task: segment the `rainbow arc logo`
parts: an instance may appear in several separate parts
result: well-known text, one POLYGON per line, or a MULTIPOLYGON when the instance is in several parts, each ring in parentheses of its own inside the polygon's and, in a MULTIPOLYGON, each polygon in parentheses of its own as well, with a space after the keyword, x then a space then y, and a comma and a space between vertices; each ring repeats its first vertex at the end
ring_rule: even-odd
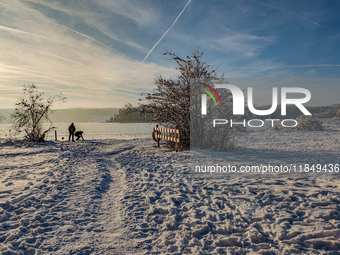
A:
MULTIPOLYGON (((201 97, 201 111, 202 115, 207 115, 207 101, 206 94, 202 94, 201 97)), ((207 84, 199 82, 199 84, 201 84, 212 91, 217 97, 219 101, 221 106, 222 106, 222 102, 220 97, 216 90, 211 86, 207 84)), ((216 107, 217 105, 217 103, 214 96, 213 95, 210 91, 204 88, 199 87, 199 89, 200 89, 205 92, 211 97, 215 104, 216 107)))
MULTIPOLYGON (((199 84, 205 85, 204 86, 212 91, 217 97, 219 101, 221 106, 222 106, 222 102, 220 97, 216 90, 211 86, 207 84, 199 82, 199 84)), ((213 95, 210 91, 204 88, 199 87, 199 89, 200 89, 208 94, 213 100, 215 104, 216 106, 217 104, 217 103, 214 96, 213 95)), ((206 101, 206 99, 203 94, 202 97, 202 98, 205 103, 206 101)))

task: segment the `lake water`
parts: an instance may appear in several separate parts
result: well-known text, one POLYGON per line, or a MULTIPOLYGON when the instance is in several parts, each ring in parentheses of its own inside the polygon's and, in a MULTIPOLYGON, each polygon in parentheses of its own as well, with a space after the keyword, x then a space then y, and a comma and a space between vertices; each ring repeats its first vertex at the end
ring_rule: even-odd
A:
MULTIPOLYGON (((78 131, 83 131, 84 139, 96 139, 119 138, 125 139, 140 138, 151 138, 152 131, 156 124, 157 123, 102 123, 88 122, 86 123, 75 123, 76 129, 78 131)), ((55 129, 49 132, 47 135, 46 140, 55 140, 55 130, 57 131, 58 140, 62 139, 63 136, 67 141, 68 137, 68 131, 69 123, 55 123, 54 125, 55 129)), ((7 138, 11 137, 15 138, 19 138, 23 137, 24 133, 18 135, 14 135, 11 124, 0 124, 0 138, 7 138)), ((326 124, 330 124, 335 121, 332 119, 321 119, 319 120, 326 124)), ((267 122, 264 127, 260 128, 250 128, 250 130, 260 130, 267 129, 269 126, 267 122)), ((257 125, 260 123, 253 123, 253 125, 257 125)))
MULTIPOLYGON (((76 131, 82 131, 85 133, 83 135, 84 139, 96 139, 119 138, 129 139, 136 138, 151 138, 152 131, 156 124, 154 123, 96 123, 93 122, 89 123, 75 123, 76 131)), ((55 129, 51 131, 47 134, 46 140, 54 140, 55 136, 55 130, 57 131, 58 140, 62 139, 63 136, 67 141, 68 137, 68 131, 69 123, 54 123, 55 129)), ((0 124, 0 138, 7 138, 11 137, 19 138, 23 137, 24 133, 15 136, 11 124, 0 124)))

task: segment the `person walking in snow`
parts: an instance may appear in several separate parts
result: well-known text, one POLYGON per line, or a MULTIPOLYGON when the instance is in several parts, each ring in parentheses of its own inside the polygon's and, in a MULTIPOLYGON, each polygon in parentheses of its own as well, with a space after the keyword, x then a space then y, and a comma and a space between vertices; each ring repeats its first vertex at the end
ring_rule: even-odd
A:
POLYGON ((69 142, 71 138, 72 135, 72 141, 74 141, 74 136, 76 128, 75 129, 74 123, 71 123, 70 127, 69 125, 69 142))

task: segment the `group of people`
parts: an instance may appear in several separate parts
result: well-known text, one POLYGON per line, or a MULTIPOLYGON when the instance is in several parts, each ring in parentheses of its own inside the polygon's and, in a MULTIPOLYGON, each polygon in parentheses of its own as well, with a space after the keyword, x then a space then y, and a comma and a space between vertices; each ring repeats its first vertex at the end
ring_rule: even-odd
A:
POLYGON ((83 135, 82 137, 83 131, 79 131, 75 132, 76 130, 75 125, 74 127, 74 123, 71 123, 71 124, 68 129, 69 131, 69 141, 70 141, 72 137, 72 141, 76 141, 74 140, 74 136, 76 136, 76 140, 79 140, 81 137, 84 141, 83 135))

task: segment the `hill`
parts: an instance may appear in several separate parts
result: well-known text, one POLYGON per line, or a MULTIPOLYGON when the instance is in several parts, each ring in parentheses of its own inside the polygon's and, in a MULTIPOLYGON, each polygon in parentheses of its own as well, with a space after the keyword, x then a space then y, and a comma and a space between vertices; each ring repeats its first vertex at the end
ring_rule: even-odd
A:
MULTIPOLYGON (((119 108, 75 108, 71 109, 58 109, 52 112, 49 118, 55 123, 60 123, 83 122, 104 122, 119 111, 119 108)), ((14 109, 0 109, 0 115, 4 116, 4 120, 1 122, 6 124, 9 123, 11 113, 13 113, 14 109)))

